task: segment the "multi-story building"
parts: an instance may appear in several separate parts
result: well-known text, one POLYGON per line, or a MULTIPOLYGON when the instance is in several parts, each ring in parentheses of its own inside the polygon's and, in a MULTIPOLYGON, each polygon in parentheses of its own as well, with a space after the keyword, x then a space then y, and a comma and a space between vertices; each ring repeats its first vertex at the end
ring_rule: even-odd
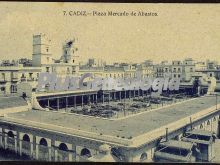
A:
POLYGON ((154 76, 154 68, 153 61, 149 60, 146 60, 146 61, 142 63, 139 65, 138 64, 137 70, 137 74, 141 75, 142 79, 144 77, 153 78, 154 76))
POLYGON ((38 77, 39 72, 41 72, 41 68, 39 67, 33 67, 15 66, 1 66, 0 69, 0 92, 1 96, 3 94, 9 95, 7 94, 17 93, 17 87, 18 83, 23 82, 27 82, 33 86, 36 86, 36 84, 38 77))
POLYGON ((194 64, 192 59, 190 58, 188 58, 183 61, 175 60, 177 61, 172 61, 171 65, 168 61, 163 61, 159 64, 155 65, 154 66, 155 77, 159 77, 164 78, 164 77, 175 78, 180 78, 182 82, 186 82, 191 80, 192 77, 195 72, 195 64, 194 64))

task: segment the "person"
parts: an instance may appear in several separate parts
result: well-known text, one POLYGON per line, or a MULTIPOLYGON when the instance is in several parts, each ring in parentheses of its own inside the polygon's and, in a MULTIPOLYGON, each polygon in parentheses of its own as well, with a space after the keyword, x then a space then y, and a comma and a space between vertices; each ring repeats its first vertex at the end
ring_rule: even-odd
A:
POLYGON ((25 92, 23 92, 22 95, 23 99, 26 99, 27 96, 25 92))

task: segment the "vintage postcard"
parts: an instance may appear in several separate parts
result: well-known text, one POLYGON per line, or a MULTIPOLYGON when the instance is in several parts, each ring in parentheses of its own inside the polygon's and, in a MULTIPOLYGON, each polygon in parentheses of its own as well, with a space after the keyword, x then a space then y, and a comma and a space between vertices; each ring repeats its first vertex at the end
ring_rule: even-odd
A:
POLYGON ((146 4, 130 3, 107 3, 33 2, 0 2, 0 148, 0 161, 29 161, 62 162, 155 162, 220 163, 220 92, 220 4, 180 4, 150 3, 146 4))

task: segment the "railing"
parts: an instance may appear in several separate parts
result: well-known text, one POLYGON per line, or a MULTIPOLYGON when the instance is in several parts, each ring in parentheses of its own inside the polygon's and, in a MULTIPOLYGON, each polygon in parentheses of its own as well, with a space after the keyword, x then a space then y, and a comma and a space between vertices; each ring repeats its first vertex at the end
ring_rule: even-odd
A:
POLYGON ((11 81, 18 81, 18 77, 12 77, 11 81))
POLYGON ((38 146, 39 151, 38 154, 38 159, 44 161, 49 161, 49 148, 47 146, 39 145, 38 146))
POLYGON ((7 148, 12 151, 15 151, 15 139, 11 137, 8 137, 7 140, 7 148))
POLYGON ((57 154, 58 152, 57 157, 57 161, 69 161, 69 152, 67 151, 57 150, 57 154))
POLYGON ((26 77, 21 77, 21 81, 26 81, 26 77))
POLYGON ((30 153, 31 149, 31 143, 26 141, 22 141, 22 154, 29 156, 31 156, 31 151, 30 153))
POLYGON ((5 78, 1 78, 0 81, 1 82, 6 82, 6 79, 5 78))
POLYGON ((34 81, 34 78, 28 78, 27 81, 34 81))

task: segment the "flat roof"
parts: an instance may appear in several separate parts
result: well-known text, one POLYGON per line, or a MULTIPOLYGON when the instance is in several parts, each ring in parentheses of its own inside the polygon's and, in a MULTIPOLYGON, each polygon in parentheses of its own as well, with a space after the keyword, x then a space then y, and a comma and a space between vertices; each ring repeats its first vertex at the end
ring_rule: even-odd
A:
POLYGON ((9 108, 24 106, 28 105, 26 101, 21 97, 16 96, 13 96, 9 97, 0 97, 0 111, 4 109, 9 108))
POLYGON ((35 96, 39 99, 54 98, 56 98, 64 96, 80 95, 88 94, 89 93, 95 94, 99 91, 96 90, 92 90, 90 89, 88 90, 82 90, 66 91, 62 91, 46 92, 39 92, 35 93, 35 96))
POLYGON ((177 148, 186 149, 188 150, 192 148, 193 144, 190 142, 180 141, 174 140, 170 140, 165 142, 159 143, 164 146, 177 148))
POLYGON ((186 133, 198 135, 211 136, 214 134, 213 132, 205 130, 193 129, 193 130, 186 132, 186 133))
MULTIPOLYGON (((187 122, 189 116, 196 114, 195 118, 198 117, 202 117, 199 113, 203 112, 203 115, 211 112, 205 109, 215 106, 216 102, 215 96, 205 96, 203 97, 195 98, 172 105, 159 109, 141 113, 116 120, 112 120, 100 118, 81 115, 64 113, 48 111, 43 111, 35 110, 10 114, 4 117, 0 117, 0 121, 18 124, 55 131, 82 137, 107 141, 111 142, 112 138, 116 142, 127 146, 134 142, 135 146, 138 145, 145 144, 140 139, 146 142, 148 138, 155 135, 150 132, 160 129, 159 132, 161 133, 165 133, 165 126, 172 123, 182 121, 183 118, 187 118, 187 122), (142 138, 135 138, 140 137, 142 138)), ((220 103, 220 99, 218 99, 218 104, 220 103)), ((212 108, 212 111, 215 111, 215 108, 212 108)), ((183 121, 181 124, 185 124, 183 121)), ((180 126, 175 124, 174 126, 180 126)))

